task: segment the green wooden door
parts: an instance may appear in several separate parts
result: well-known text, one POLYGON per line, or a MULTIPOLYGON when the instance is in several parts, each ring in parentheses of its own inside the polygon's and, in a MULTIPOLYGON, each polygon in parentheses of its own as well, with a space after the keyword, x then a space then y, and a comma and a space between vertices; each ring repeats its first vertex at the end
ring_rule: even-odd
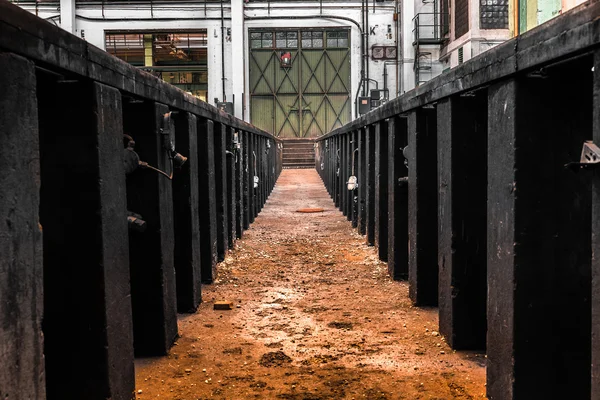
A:
POLYGON ((351 117, 349 30, 314 30, 250 31, 250 109, 251 122, 258 127, 270 132, 279 137, 317 137, 350 121, 351 117), (292 62, 283 66, 281 58, 288 52, 292 62))

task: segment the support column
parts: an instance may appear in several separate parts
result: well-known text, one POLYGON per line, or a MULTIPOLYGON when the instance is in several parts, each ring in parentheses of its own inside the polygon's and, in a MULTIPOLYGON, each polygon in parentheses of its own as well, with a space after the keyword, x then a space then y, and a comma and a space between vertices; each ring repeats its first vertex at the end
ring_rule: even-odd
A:
POLYGON ((218 254, 217 240, 218 242, 217 219, 216 190, 215 159, 214 156, 214 126, 213 121, 203 118, 199 118, 197 125, 198 157, 199 209, 200 235, 201 276, 202 282, 208 283, 212 283, 216 275, 216 269, 218 254))
MULTIPOLYGON (((359 157, 359 142, 358 138, 359 134, 358 131, 352 131, 351 135, 353 144, 352 148, 351 157, 351 175, 356 177, 358 183, 359 169, 358 171, 359 157)), ((360 182, 357 188, 351 192, 351 200, 352 222, 352 227, 357 229, 358 225, 358 209, 359 211, 358 195, 360 186, 360 182)))
POLYGON ((234 116, 240 119, 245 119, 243 107, 244 101, 244 79, 245 73, 243 60, 247 59, 245 55, 247 50, 245 44, 244 5, 244 0, 231 0, 231 61, 231 72, 232 86, 234 106, 234 116))
POLYGON ((254 158, 253 167, 254 176, 258 178, 259 181, 257 186, 253 185, 253 222, 257 216, 260 210, 260 185, 262 184, 260 181, 260 157, 259 150, 260 136, 255 134, 253 137, 253 160, 254 158))
POLYGON ((76 34, 75 4, 75 0, 60 0, 60 24, 61 28, 72 34, 76 34))
POLYGON ((325 154, 325 158, 326 162, 325 163, 327 175, 327 179, 328 193, 333 201, 333 189, 332 191, 333 183, 332 179, 333 175, 333 166, 334 158, 332 141, 331 137, 326 140, 325 154))
POLYGON ((262 155, 262 162, 261 164, 263 180, 263 184, 261 187, 262 191, 261 211, 263 207, 264 208, 269 191, 269 180, 268 167, 267 138, 263 136, 262 141, 261 153, 262 155))
POLYGON ((490 329, 487 335, 487 351, 489 363, 487 367, 487 395, 493 399, 514 399, 514 382, 515 320, 514 316, 515 298, 514 288, 515 280, 515 194, 515 140, 517 83, 513 80, 490 87, 488 101, 489 112, 488 131, 488 218, 495 223, 489 225, 487 234, 488 242, 488 325, 490 329), (499 193, 492 193, 497 189, 499 193))
POLYGON ((340 202, 339 189, 339 179, 341 160, 341 155, 339 147, 339 136, 335 136, 332 138, 333 150, 333 183, 333 193, 334 203, 335 207, 339 207, 340 202))
POLYGON ((409 211, 409 296, 415 305, 422 306, 436 306, 438 299, 437 231, 437 164, 435 155, 436 141, 436 115, 435 110, 427 109, 419 109, 409 113, 408 122, 408 157, 409 185, 408 199, 409 211))
POLYGON ((486 252, 487 200, 487 92, 481 91, 469 97, 454 96, 440 101, 437 106, 438 152, 438 182, 439 188, 438 233, 439 297, 439 319, 440 331, 453 349, 465 349, 484 350, 486 337, 486 302, 487 284, 486 280, 487 258, 486 252))
POLYGON ((387 120, 376 123, 375 132, 375 242, 378 248, 379 259, 385 262, 388 260, 388 195, 387 189, 388 181, 388 164, 387 160, 388 152, 388 121, 387 120))
POLYGON ((245 230, 249 229, 250 223, 250 216, 252 184, 253 177, 251 173, 251 165, 252 153, 250 141, 251 134, 245 131, 241 133, 243 138, 242 143, 242 154, 243 186, 243 229, 245 230))
POLYGON ((175 266, 176 274, 177 306, 178 312, 195 312, 201 301, 201 263, 200 244, 201 240, 200 231, 199 192, 198 171, 199 173, 197 132, 197 123, 196 116, 185 112, 175 115, 175 127, 176 149, 189 159, 174 175, 173 183, 174 226, 175 236, 175 266))
POLYGON ((359 150, 357 156, 358 174, 357 178, 359 183, 358 194, 358 233, 362 235, 366 235, 366 198, 367 194, 366 153, 367 150, 366 145, 366 128, 363 127, 358 130, 358 146, 359 150))
POLYGON ((488 152, 488 321, 487 340, 488 368, 488 394, 491 399, 519 398, 591 398, 592 308, 590 298, 591 291, 592 237, 592 193, 593 171, 574 171, 564 165, 579 160, 583 143, 593 137, 593 76, 590 72, 593 57, 584 57, 557 66, 545 79, 521 78, 494 85, 489 88, 488 152), (564 75, 572 78, 565 82, 564 75))
POLYGON ((408 171, 404 163, 403 149, 407 144, 407 120, 404 116, 389 119, 388 126, 388 239, 388 272, 394 280, 406 280, 408 276, 408 192, 408 171))
POLYGON ((265 137, 264 141, 265 145, 264 150, 264 159, 263 164, 266 184, 264 188, 263 200, 265 205, 268 198, 270 194, 271 186, 271 177, 270 162, 271 156, 270 139, 265 137))
MULTIPOLYGON (((591 398, 600 398, 600 171, 596 171, 593 182, 592 235, 592 335, 592 385, 591 390, 592 394, 591 398)), ((600 51, 597 50, 594 55, 593 90, 593 142, 598 145, 600 142, 600 51)))
POLYGON ((372 246, 375 244, 375 140, 376 130, 375 125, 370 125, 366 127, 366 137, 365 141, 366 155, 365 167, 366 167, 366 240, 367 245, 372 246))
POLYGON ((346 215, 345 208, 347 189, 345 183, 346 182, 345 178, 347 165, 346 154, 346 142, 344 134, 339 135, 340 161, 338 181, 340 202, 339 207, 340 210, 344 216, 346 215))
POLYGON ((0 187, 2 191, 0 198, 0 290, 0 339, 2 343, 2 361, 0 365, 0 397, 18 400, 44 400, 46 396, 44 372, 43 337, 41 326, 43 310, 42 231, 39 221, 40 185, 39 141, 35 67, 33 63, 12 54, 0 53, 0 88, 0 140, 0 187))
POLYGON ((343 166, 344 176, 342 182, 344 194, 343 213, 346 217, 349 222, 351 219, 351 191, 348 190, 347 185, 348 180, 350 175, 351 167, 351 158, 352 150, 351 137, 350 133, 346 133, 343 135, 344 145, 344 159, 343 166))
MULTIPOLYGON (((141 356, 166 355, 177 335, 177 325, 174 256, 174 222, 172 183, 167 177, 149 169, 139 169, 127 176, 127 210, 140 215, 147 224, 145 232, 129 231, 131 283, 134 329, 134 344, 136 355, 141 356)), ((163 116, 170 110, 167 106, 153 102, 124 104, 124 132, 132 136, 136 143, 135 148, 142 161, 169 174, 171 170, 171 164, 167 152, 163 149, 160 131, 163 126, 163 116)))
POLYGON ((226 127, 226 146, 227 182, 227 196, 226 200, 227 204, 227 226, 228 248, 233 250, 236 238, 236 220, 237 216, 236 205, 236 163, 237 151, 234 147, 233 141, 234 131, 233 127, 226 127))
POLYGON ((227 128, 224 124, 217 123, 215 126, 215 144, 214 148, 215 168, 217 224, 217 239, 218 261, 220 262, 224 260, 229 247, 228 223, 228 211, 227 158, 226 150, 227 148, 227 128))
POLYGON ((256 198, 255 207, 255 217, 257 217, 260 212, 262 208, 261 199, 261 195, 262 185, 264 185, 264 180, 262 174, 262 164, 261 149, 262 137, 256 134, 255 148, 256 162, 255 169, 255 173, 258 178, 258 185, 255 189, 255 200, 256 198))
POLYGON ((249 162, 249 222, 253 223, 255 219, 256 201, 256 190, 254 187, 254 181, 256 174, 256 150, 255 146, 256 136, 254 133, 249 133, 249 145, 248 143, 249 152, 248 156, 249 162))
POLYGON ((262 196, 262 187, 264 184, 264 178, 262 174, 262 156, 261 152, 262 144, 262 136, 257 135, 255 144, 256 164, 256 176, 258 176, 258 185, 255 189, 256 196, 255 211, 256 218, 260 212, 262 208, 262 202, 261 204, 262 196))
POLYGON ((244 170, 244 131, 237 131, 237 142, 234 147, 235 158, 236 182, 236 238, 239 239, 242 237, 244 228, 244 170))
POLYGON ((125 182, 123 163, 123 126, 121 96, 118 90, 99 84, 84 82, 57 82, 55 76, 39 74, 38 79, 38 102, 40 133, 41 187, 40 220, 44 236, 44 354, 46 366, 47 399, 129 399, 134 387, 133 347, 128 234, 125 182))

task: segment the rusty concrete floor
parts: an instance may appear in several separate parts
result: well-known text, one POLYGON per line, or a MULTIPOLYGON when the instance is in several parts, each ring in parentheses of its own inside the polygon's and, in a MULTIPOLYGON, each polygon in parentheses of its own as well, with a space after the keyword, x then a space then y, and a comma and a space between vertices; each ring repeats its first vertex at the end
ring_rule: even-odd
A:
POLYGON ((334 205, 315 170, 284 170, 264 209, 220 267, 215 284, 203 286, 203 303, 195 314, 179 316, 180 338, 167 357, 136 360, 136 390, 138 399, 171 399, 176 400, 221 399, 478 399, 485 398, 485 355, 468 352, 453 352, 437 332, 437 309, 413 308, 408 298, 408 285, 404 282, 394 282, 388 277, 385 264, 379 262, 374 247, 368 247, 334 205), (220 300, 233 301, 233 309, 228 311, 213 310, 213 303, 220 300), (325 212, 310 214, 296 213, 299 208, 323 208, 325 212))

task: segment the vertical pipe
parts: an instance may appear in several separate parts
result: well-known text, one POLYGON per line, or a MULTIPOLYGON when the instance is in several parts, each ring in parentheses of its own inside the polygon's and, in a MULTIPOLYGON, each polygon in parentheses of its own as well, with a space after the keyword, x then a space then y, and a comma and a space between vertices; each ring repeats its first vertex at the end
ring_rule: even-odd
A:
POLYGON ((399 96, 399 90, 400 79, 399 64, 402 60, 401 55, 402 53, 399 48, 401 46, 401 42, 399 39, 399 23, 400 17, 398 5, 398 0, 395 0, 395 42, 397 49, 397 57, 395 66, 396 78, 396 88, 395 97, 399 96))
POLYGON ((402 40, 400 40, 400 32, 404 32, 403 21, 403 14, 400 13, 400 9, 404 7, 403 2, 406 0, 397 0, 399 5, 398 8, 397 35, 396 35, 398 42, 398 83, 399 81, 398 95, 404 91, 404 85, 403 81, 404 77, 404 33, 402 36, 402 40))
POLYGON ((388 77, 387 68, 387 63, 384 62, 383 80, 384 97, 387 89, 387 75, 388 77))
POLYGON ((366 27, 365 34, 366 41, 365 46, 365 65, 366 73, 365 80, 366 86, 366 94, 369 95, 370 82, 369 80, 370 76, 369 69, 369 37, 370 33, 369 24, 369 9, 368 0, 365 0, 365 23, 366 27))
POLYGON ((222 101, 224 102, 226 101, 225 74, 225 50, 224 17, 224 13, 223 0, 221 0, 220 8, 221 14, 221 53, 222 61, 221 59, 222 85, 222 101))
MULTIPOLYGON (((359 88, 362 87, 362 96, 366 96, 366 89, 364 85, 365 73, 366 66, 367 62, 368 51, 366 41, 366 36, 368 33, 368 28, 365 21, 365 2, 368 0, 362 0, 361 7, 361 21, 362 25, 361 42, 361 46, 362 50, 361 55, 361 62, 362 64, 359 88)), ((358 113, 358 106, 357 108, 357 115, 358 113)))

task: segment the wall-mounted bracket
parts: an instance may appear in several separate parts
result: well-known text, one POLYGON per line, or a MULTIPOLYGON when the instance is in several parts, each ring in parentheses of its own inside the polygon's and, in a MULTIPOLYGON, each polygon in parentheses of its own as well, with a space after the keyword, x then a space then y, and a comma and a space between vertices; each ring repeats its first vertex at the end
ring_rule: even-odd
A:
POLYGON ((591 141, 586 141, 583 145, 580 160, 579 162, 573 162, 565 164, 565 167, 573 170, 576 172, 581 169, 592 169, 598 167, 600 164, 600 148, 591 141))
POLYGON ((350 191, 356 190, 358 188, 358 184, 357 177, 355 176, 350 176, 347 183, 347 189, 350 191))

